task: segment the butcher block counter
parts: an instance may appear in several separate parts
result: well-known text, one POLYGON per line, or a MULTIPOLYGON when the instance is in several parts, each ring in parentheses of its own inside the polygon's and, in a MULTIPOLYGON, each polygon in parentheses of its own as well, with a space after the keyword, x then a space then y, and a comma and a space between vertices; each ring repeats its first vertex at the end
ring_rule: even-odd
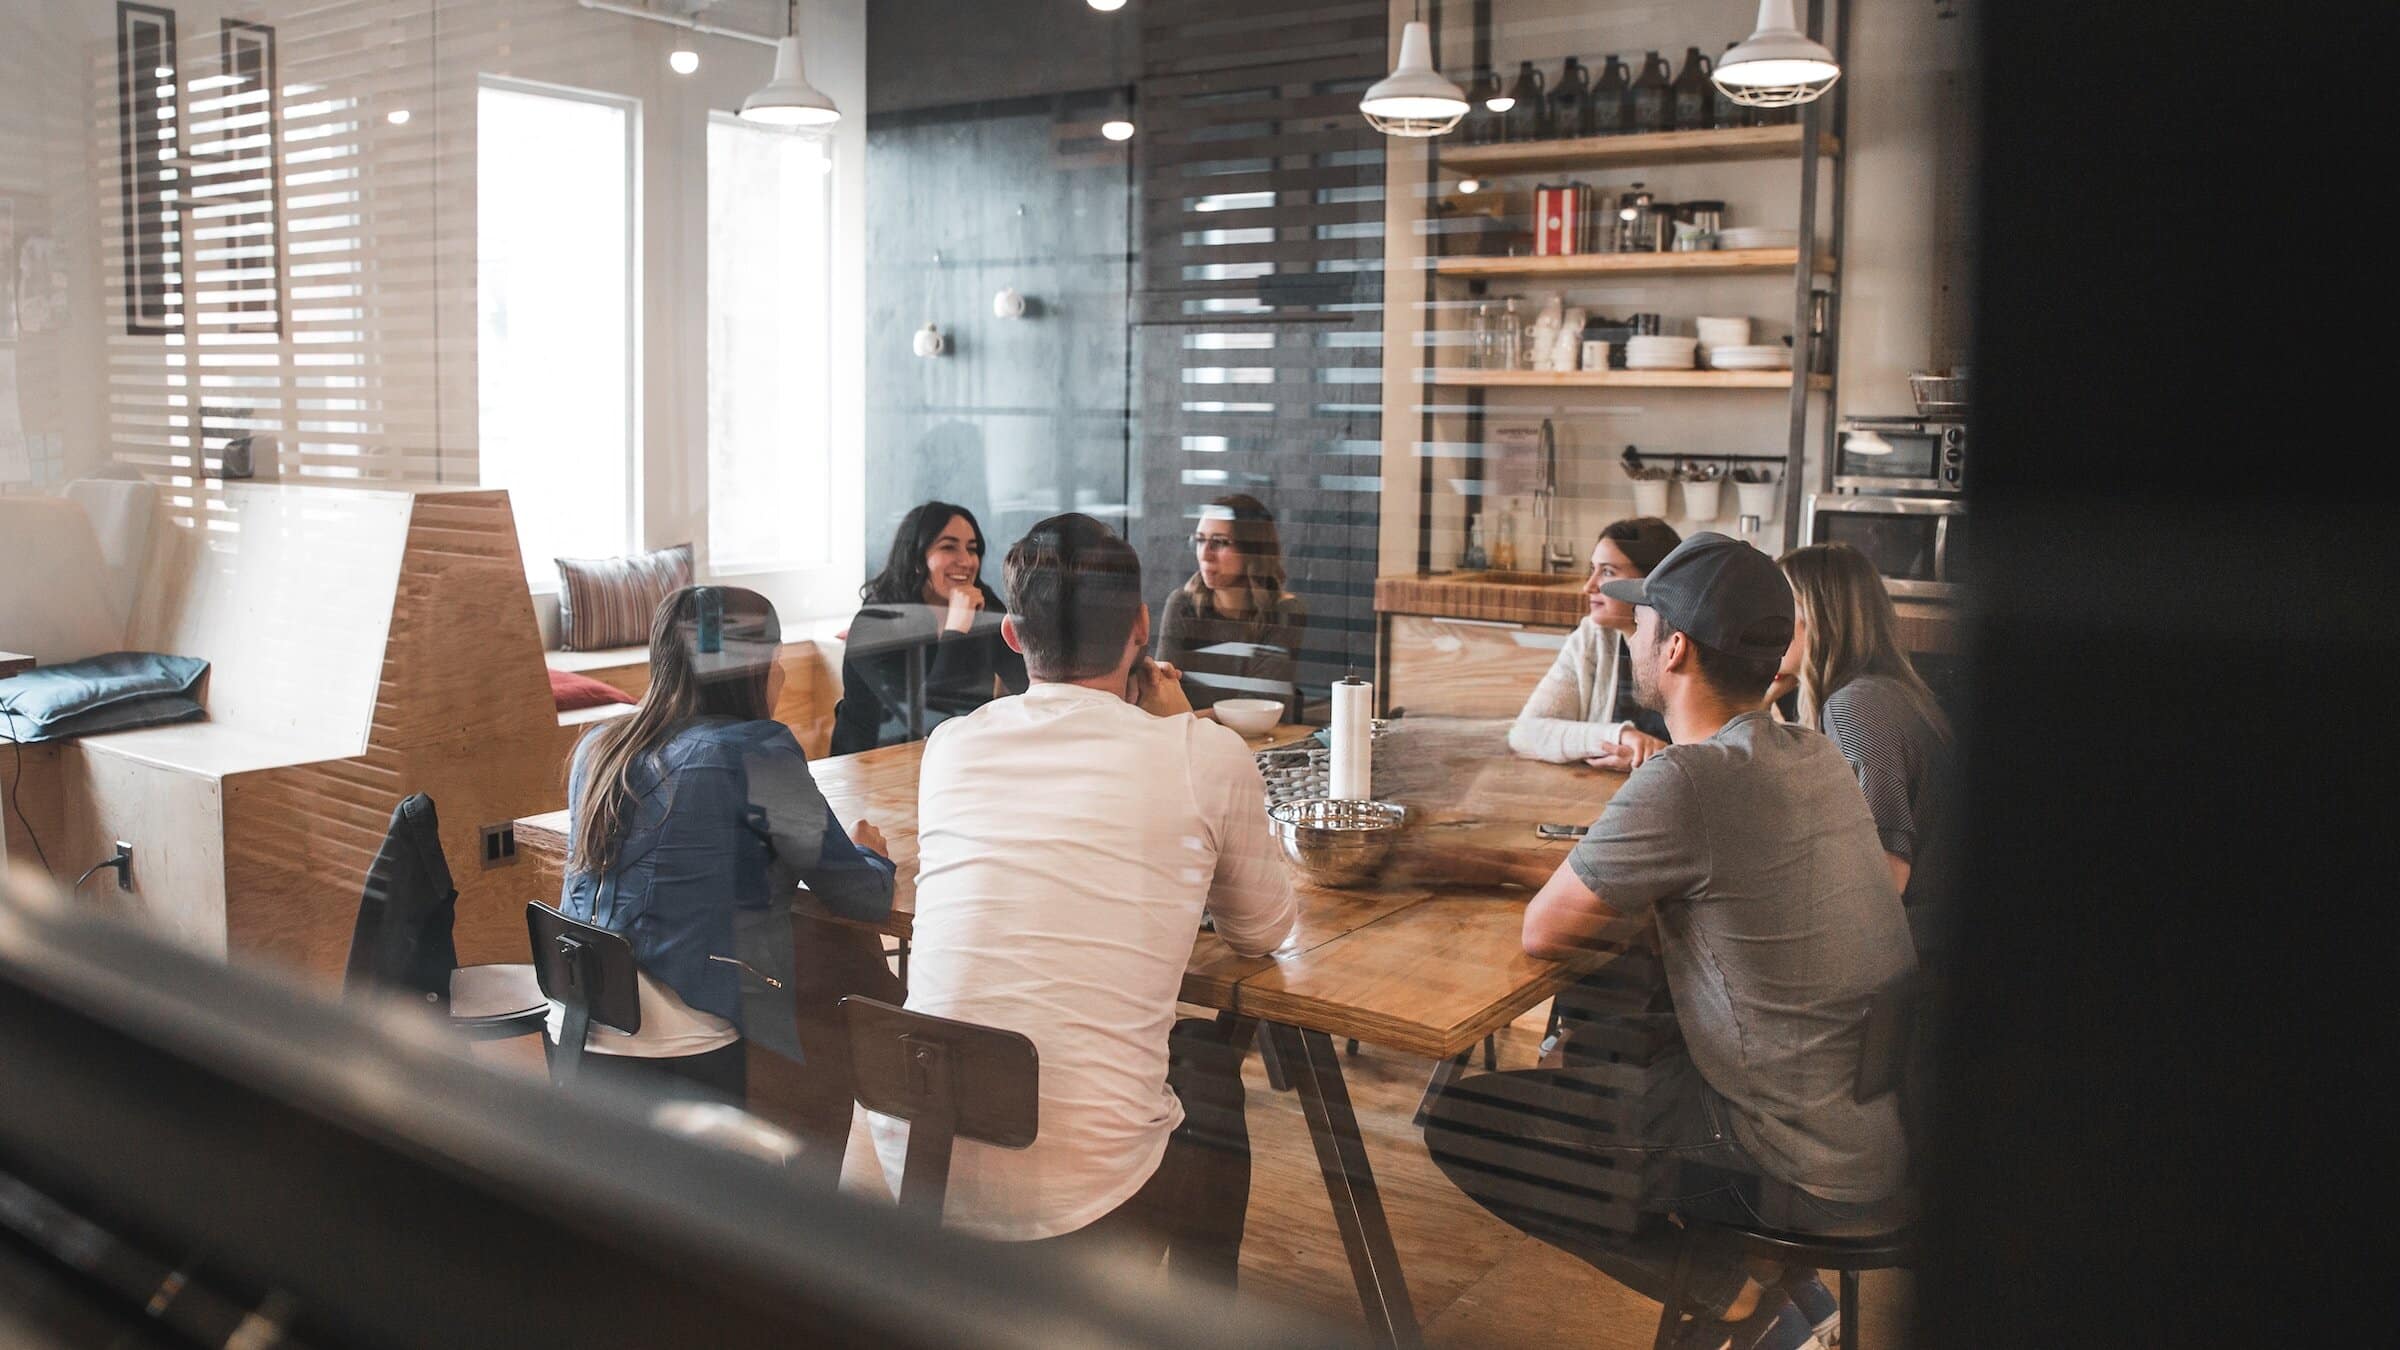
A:
MULTIPOLYGON (((1376 581, 1378 712, 1387 716, 1395 707, 1415 715, 1513 718, 1573 628, 1587 612, 1582 572, 1557 574, 1517 571, 1384 574, 1376 581)), ((1944 601, 1901 599, 1895 602, 1902 642, 1914 653, 1956 656, 1961 645, 1958 606, 1944 601)))

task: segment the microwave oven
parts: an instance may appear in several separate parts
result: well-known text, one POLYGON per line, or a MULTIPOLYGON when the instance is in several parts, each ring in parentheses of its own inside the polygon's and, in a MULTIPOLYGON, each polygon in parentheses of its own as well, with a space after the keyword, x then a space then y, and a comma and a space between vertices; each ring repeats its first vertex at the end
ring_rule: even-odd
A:
POLYGON ((1966 504, 1956 497, 1911 497, 1842 493, 1810 495, 1805 506, 1804 535, 1809 543, 1846 543, 1861 552, 1885 579, 1887 591, 1896 598, 1952 599, 1961 594, 1971 552, 1966 504))
POLYGON ((1968 475, 1966 426, 1963 422, 1890 417, 1846 418, 1839 433, 1833 486, 1845 492, 1900 492, 1930 494, 1956 494, 1964 491, 1968 475))

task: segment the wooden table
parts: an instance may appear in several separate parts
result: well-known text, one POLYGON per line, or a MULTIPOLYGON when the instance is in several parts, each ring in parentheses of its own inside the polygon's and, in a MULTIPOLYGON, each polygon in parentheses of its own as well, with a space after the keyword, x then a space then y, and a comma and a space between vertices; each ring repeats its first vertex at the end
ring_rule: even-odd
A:
MULTIPOLYGON (((1350 1038, 1436 1060, 1438 1082, 1482 1039, 1557 992, 1602 957, 1560 964, 1526 956, 1519 939, 1527 893, 1509 888, 1430 887, 1396 882, 1351 889, 1298 885, 1298 927, 1284 947, 1268 957, 1239 957, 1213 933, 1199 933, 1183 984, 1181 998, 1257 1026, 1275 1068, 1298 1090, 1370 1329, 1384 1344, 1415 1345, 1418 1329, 1333 1041, 1350 1038)), ((1625 779, 1620 774, 1520 760, 1507 752, 1505 722, 1401 719, 1377 748, 1377 796, 1412 807, 1412 826, 1474 844, 1503 845, 1562 859, 1568 845, 1537 840, 1535 825, 1549 821, 1589 824, 1625 779)), ((898 870, 893 912, 877 931, 906 939, 913 929, 917 856, 916 781, 922 742, 817 761, 811 771, 835 812, 845 823, 867 818, 884 832, 898 870)), ((567 839, 564 811, 516 821, 517 848, 546 872, 543 883, 553 894, 567 839)), ((1259 748, 1304 734, 1287 728, 1259 748)))

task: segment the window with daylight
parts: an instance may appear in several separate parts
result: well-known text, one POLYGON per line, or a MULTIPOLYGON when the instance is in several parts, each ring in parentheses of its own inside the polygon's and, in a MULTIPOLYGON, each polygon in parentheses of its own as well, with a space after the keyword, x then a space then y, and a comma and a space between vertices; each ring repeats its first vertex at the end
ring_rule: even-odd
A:
POLYGON ((709 552, 711 571, 765 572, 824 566, 830 560, 832 399, 830 386, 831 184, 829 143, 819 134, 763 127, 720 114, 708 128, 708 380, 709 552))
POLYGON ((528 576, 536 585, 555 582, 554 558, 621 555, 635 544, 637 480, 635 163, 638 105, 611 97, 487 80, 479 91, 477 176, 478 378, 481 479, 509 491, 528 576))

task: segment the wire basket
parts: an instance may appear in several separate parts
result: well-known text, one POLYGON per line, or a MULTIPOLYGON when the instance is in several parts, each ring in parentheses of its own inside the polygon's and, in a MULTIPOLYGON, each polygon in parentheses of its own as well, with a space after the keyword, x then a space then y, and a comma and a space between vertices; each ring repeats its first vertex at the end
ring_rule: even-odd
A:
POLYGON ((1911 374, 1909 380, 1918 415, 1923 417, 1960 416, 1968 411, 1968 381, 1965 375, 1938 376, 1925 374, 1911 374))
MULTIPOLYGON (((1294 800, 1330 797, 1330 749, 1305 743, 1256 752, 1255 758, 1265 783, 1268 807, 1272 808, 1294 800)), ((1386 724, 1382 718, 1372 721, 1371 773, 1380 781, 1384 767, 1386 724)))

